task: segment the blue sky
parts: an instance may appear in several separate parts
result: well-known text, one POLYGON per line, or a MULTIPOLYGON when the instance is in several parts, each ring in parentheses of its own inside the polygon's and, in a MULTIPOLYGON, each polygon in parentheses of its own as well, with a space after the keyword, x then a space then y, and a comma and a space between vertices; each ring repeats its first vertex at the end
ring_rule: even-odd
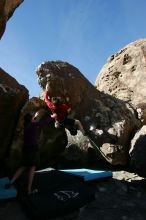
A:
POLYGON ((8 21, 6 30, 0 42, 0 66, 17 80, 21 84, 25 85, 29 89, 30 97, 34 96, 38 96, 41 90, 37 82, 35 70, 38 65, 44 61, 60 60, 68 62, 78 68, 91 83, 94 84, 98 73, 106 62, 109 56, 115 53, 130 42, 146 37, 146 27, 145 23, 146 19, 146 15, 145 11, 146 5, 146 0, 63 0, 25 0, 16 10, 12 18, 8 21))

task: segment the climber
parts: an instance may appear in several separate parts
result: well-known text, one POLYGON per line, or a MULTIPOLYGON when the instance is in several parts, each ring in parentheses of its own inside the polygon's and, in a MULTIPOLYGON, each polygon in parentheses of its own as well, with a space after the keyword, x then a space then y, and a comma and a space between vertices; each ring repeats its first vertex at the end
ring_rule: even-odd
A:
POLYGON ((32 184, 36 168, 38 166, 39 162, 39 155, 38 144, 40 132, 42 127, 47 124, 52 120, 50 116, 50 115, 46 118, 44 118, 44 113, 45 113, 44 109, 41 109, 35 113, 34 117, 33 118, 30 114, 26 114, 24 117, 24 143, 22 151, 22 158, 21 165, 16 171, 14 175, 10 181, 10 183, 6 184, 5 187, 6 189, 11 187, 11 186, 20 176, 27 167, 28 171, 28 182, 27 193, 30 194, 34 192, 36 192, 36 190, 32 190, 32 184))
POLYGON ((64 102, 61 97, 49 97, 49 85, 47 82, 46 87, 45 94, 44 96, 45 102, 51 111, 52 114, 51 117, 54 118, 55 122, 55 127, 58 128, 62 125, 69 130, 72 135, 76 135, 77 134, 77 130, 79 130, 81 131, 84 136, 85 134, 85 132, 83 127, 80 121, 76 119, 68 118, 68 114, 70 113, 71 109, 71 107, 69 103, 69 98, 67 97, 64 102), (76 128, 77 126, 77 129, 76 128))

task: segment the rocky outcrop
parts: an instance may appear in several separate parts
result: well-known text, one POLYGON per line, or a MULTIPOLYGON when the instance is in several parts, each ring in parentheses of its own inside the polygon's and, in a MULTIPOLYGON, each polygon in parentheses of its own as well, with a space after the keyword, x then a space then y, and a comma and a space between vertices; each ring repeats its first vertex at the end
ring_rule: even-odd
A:
MULTIPOLYGON (((145 100, 146 94, 146 75, 145 77, 146 69, 146 39, 141 39, 127 45, 127 46, 123 48, 117 53, 109 58, 107 62, 102 69, 97 77, 96 82, 96 88, 102 92, 103 92, 121 100, 126 103, 130 104, 136 113, 138 118, 141 122, 141 126, 146 124, 146 98, 145 100)), ((135 135, 131 142, 130 153, 131 163, 135 168, 140 175, 146 176, 145 167, 146 166, 145 161, 145 154, 146 156, 145 148, 145 144, 143 144, 145 135, 145 126, 143 126, 135 135)))
POLYGON ((107 62, 101 70, 97 77, 96 81, 96 85, 97 89, 105 93, 131 104, 137 112, 138 117, 144 125, 146 122, 146 68, 146 39, 141 39, 129 44, 123 48, 118 52, 110 57, 107 62))
POLYGON ((39 86, 40 85, 44 91, 47 82, 50 86, 50 95, 56 96, 69 97, 71 105, 73 110, 72 115, 77 118, 80 119, 92 142, 95 142, 94 147, 98 146, 100 148, 102 156, 104 155, 104 158, 112 164, 126 164, 128 160, 129 154, 129 147, 130 141, 134 131, 138 128, 139 124, 133 109, 129 104, 124 102, 119 99, 103 93, 98 91, 81 73, 78 69, 69 64, 65 62, 60 61, 53 62, 45 62, 38 66, 37 73, 39 86))
POLYGON ((0 79, 1 77, 0 86, 0 135, 0 139, 1 143, 0 148, 0 161, 2 162, 5 158, 7 155, 8 150, 12 141, 12 138, 14 133, 15 127, 19 117, 20 111, 23 106, 28 99, 28 91, 24 86, 19 84, 16 80, 3 70, 0 67, 0 79))
POLYGON ((23 1, 24 0, 1 0, 0 3, 0 40, 5 30, 6 26, 6 24, 8 20, 13 14, 15 10, 23 1))
MULTIPOLYGON (((11 145, 15 129, 16 124, 18 120, 20 111, 22 107, 28 99, 29 96, 28 91, 25 87, 21 85, 12 77, 2 69, 0 67, 0 119, 1 123, 0 124, 0 139, 1 143, 0 148, 0 161, 2 165, 3 165, 9 153, 10 145, 11 145)), ((23 1, 24 0, 1 0, 0 3, 0 40, 6 28, 6 24, 8 20, 13 14, 15 10, 23 1)))

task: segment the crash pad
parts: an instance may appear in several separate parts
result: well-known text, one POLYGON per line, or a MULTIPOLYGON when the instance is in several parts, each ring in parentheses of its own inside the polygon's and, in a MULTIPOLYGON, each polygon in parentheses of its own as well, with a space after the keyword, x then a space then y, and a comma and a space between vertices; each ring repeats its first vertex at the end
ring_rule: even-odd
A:
POLYGON ((112 173, 111 171, 101 170, 95 170, 83 168, 79 169, 67 169, 61 170, 67 173, 69 173, 83 178, 85 182, 86 181, 89 181, 103 178, 112 177, 112 173))
POLYGON ((4 178, 0 178, 0 200, 2 200, 14 198, 17 196, 17 189, 13 186, 9 187, 11 188, 5 189, 5 185, 9 183, 10 181, 8 177, 2 177, 4 178))
MULTIPOLYGON (((64 215, 65 215, 80 208, 90 202, 94 200, 95 196, 95 187, 87 185, 85 182, 71 174, 62 171, 54 170, 48 171, 42 171, 36 172, 35 177, 33 183, 33 189, 37 188, 38 192, 34 194, 28 195, 20 195, 20 200, 26 209, 33 219, 43 219, 43 220, 64 215)), ((19 182, 19 189, 20 185, 24 182, 19 182)))

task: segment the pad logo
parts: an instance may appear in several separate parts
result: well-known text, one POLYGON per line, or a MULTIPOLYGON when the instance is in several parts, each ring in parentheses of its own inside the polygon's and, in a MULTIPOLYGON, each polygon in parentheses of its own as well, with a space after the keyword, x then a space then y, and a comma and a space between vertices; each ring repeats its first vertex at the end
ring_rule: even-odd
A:
POLYGON ((66 190, 62 191, 59 191, 53 194, 57 197, 57 199, 64 202, 70 199, 77 197, 79 194, 79 192, 69 191, 64 191, 66 190))

